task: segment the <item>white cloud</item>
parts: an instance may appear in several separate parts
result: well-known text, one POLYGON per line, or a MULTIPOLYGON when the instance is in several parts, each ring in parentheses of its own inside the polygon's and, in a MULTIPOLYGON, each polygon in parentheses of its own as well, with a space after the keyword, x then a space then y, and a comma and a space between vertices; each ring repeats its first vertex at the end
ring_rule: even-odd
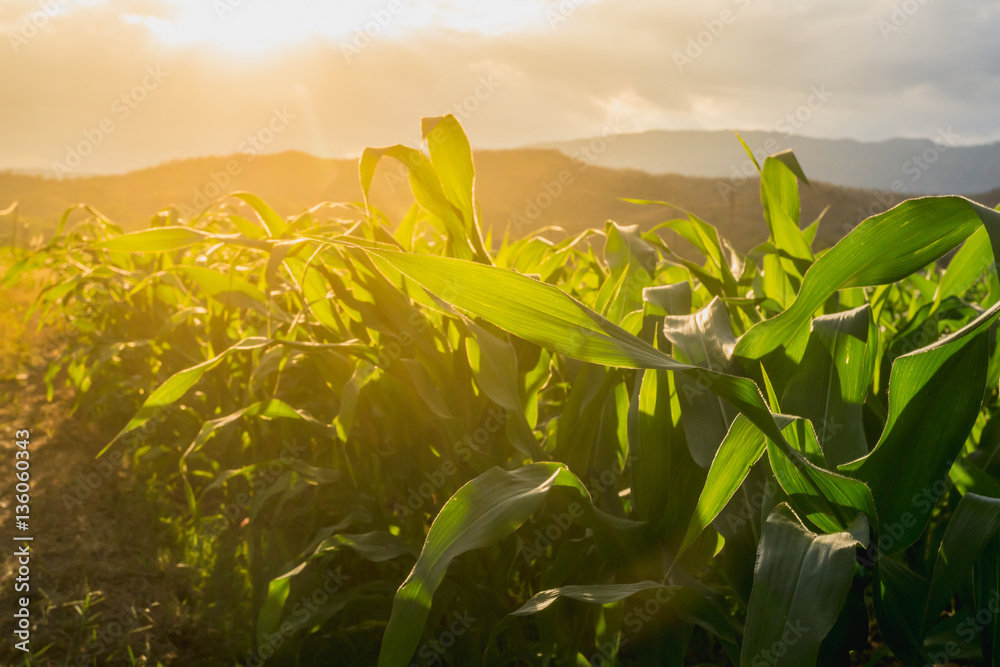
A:
MULTIPOLYGON (((0 48, 6 98, 0 133, 0 167, 37 168, 49 166, 83 132, 107 115, 113 101, 132 87, 147 65, 160 64, 171 76, 92 153, 83 170, 117 171, 185 156, 230 153, 279 106, 295 110, 299 117, 268 149, 296 148, 325 155, 357 154, 364 146, 416 141, 419 116, 446 113, 475 93, 482 77, 492 75, 501 83, 462 120, 476 146, 509 146, 599 134, 613 113, 621 114, 636 130, 658 127, 682 129, 774 128, 775 121, 803 104, 812 86, 824 85, 835 94, 798 131, 808 135, 866 139, 934 135, 939 127, 951 127, 968 142, 1000 139, 1000 44, 993 36, 1000 25, 1000 10, 973 0, 925 3, 885 39, 877 21, 892 15, 895 2, 858 0, 716 0, 699 4, 651 0, 561 1, 573 7, 552 30, 544 18, 559 2, 512 0, 499 15, 498 4, 458 0, 415 3, 348 61, 339 43, 387 2, 347 3, 246 0, 219 24, 207 1, 122 0, 71 4, 18 50, 0 48), (734 16, 690 67, 678 72, 672 56, 728 9, 734 16), (149 34, 155 27, 181 24, 202 25, 200 37, 170 44, 149 34), (250 49, 256 32, 273 29, 269 50, 250 49)), ((0 24, 11 26, 38 7, 36 1, 0 3, 0 24)))

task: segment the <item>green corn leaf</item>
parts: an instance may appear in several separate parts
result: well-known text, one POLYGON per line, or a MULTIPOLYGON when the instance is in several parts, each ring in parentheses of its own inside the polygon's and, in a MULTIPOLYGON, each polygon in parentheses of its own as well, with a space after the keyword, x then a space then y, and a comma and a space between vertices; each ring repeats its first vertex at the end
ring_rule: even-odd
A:
POLYGON ((912 664, 922 657, 923 636, 922 631, 923 615, 929 589, 929 582, 894 557, 880 555, 875 559, 873 593, 874 607, 880 630, 886 642, 903 664, 912 664))
POLYGON ((645 271, 649 275, 653 275, 658 259, 656 249, 643 239, 638 225, 621 226, 609 220, 605 225, 606 240, 604 251, 604 257, 611 271, 611 276, 617 276, 628 268, 645 271))
POLYGON ((765 664, 794 667, 815 666, 821 642, 833 627, 846 600, 855 573, 855 547, 862 539, 867 542, 868 527, 864 517, 860 517, 850 532, 822 535, 812 534, 786 504, 780 504, 767 518, 759 548, 741 655, 741 665, 765 664))
POLYGON ((405 275, 449 303, 481 317, 507 331, 552 351, 584 361, 617 367, 677 370, 704 381, 707 373, 712 379, 709 387, 746 414, 763 430, 781 441, 780 433, 756 386, 752 381, 681 363, 666 355, 590 310, 554 286, 544 284, 508 270, 445 257, 369 250, 372 255, 381 258, 405 275), (497 299, 496 294, 504 294, 504 299, 497 299))
POLYGON ((964 495, 970 492, 986 496, 1000 498, 1000 483, 976 464, 964 458, 957 459, 949 471, 949 478, 959 492, 964 495))
POLYGON ((421 124, 421 136, 427 143, 431 164, 438 175, 446 198, 461 211, 464 219, 466 232, 478 259, 490 264, 490 259, 483 242, 480 224, 478 207, 475 198, 475 171, 471 146, 465 133, 457 119, 453 115, 449 114, 443 117, 423 118, 421 124))
MULTIPOLYGON (((310 558, 317 558, 325 554, 346 548, 350 549, 369 561, 375 563, 384 562, 405 554, 417 556, 413 549, 401 539, 387 531, 374 531, 363 534, 355 534, 339 533, 325 540, 314 549, 310 558)), ((287 573, 294 574, 298 570, 287 573)))
POLYGON ((190 277, 206 294, 224 303, 228 300, 237 307, 249 307, 254 308, 261 306, 267 302, 267 298, 261 290, 243 278, 204 267, 191 265, 178 265, 170 270, 190 277))
POLYGON ((100 242, 95 244, 94 248, 120 252, 139 253, 156 253, 170 251, 193 246, 213 236, 195 228, 175 226, 168 226, 155 228, 134 232, 100 242))
MULTIPOLYGON (((534 615, 546 609, 559 599, 568 599, 591 604, 607 605, 634 597, 638 597, 656 601, 657 608, 665 607, 674 610, 681 618, 689 623, 701 626, 729 645, 735 645, 736 641, 731 620, 706 598, 703 592, 691 587, 665 585, 651 580, 628 584, 569 585, 539 592, 520 607, 504 618, 492 632, 486 655, 491 658, 499 633, 513 617, 534 615)), ((632 625, 640 623, 643 617, 637 616, 628 622, 632 625)))
POLYGON ((783 392, 781 403, 784 412, 810 419, 818 432, 826 462, 834 466, 861 458, 868 453, 862 421, 862 405, 872 378, 878 346, 878 329, 873 320, 870 307, 866 305, 852 310, 813 318, 809 341, 803 358, 783 392))
POLYGON ((969 577, 984 551, 1000 530, 1000 498, 991 498, 969 493, 962 497, 949 521, 937 554, 923 617, 923 631, 927 634, 945 606, 969 577))
POLYGON ((535 614, 545 609, 561 597, 593 604, 610 604, 647 591, 659 592, 655 599, 665 605, 676 609, 689 619, 712 631, 718 636, 729 641, 735 641, 731 622, 706 600, 703 593, 694 589, 682 586, 670 586, 651 581, 632 584, 570 585, 537 593, 532 598, 511 614, 513 616, 523 616, 535 614))
POLYGON ((894 554, 913 543, 927 524, 933 507, 943 492, 944 480, 975 422, 984 393, 987 369, 987 331, 1000 315, 999 303, 961 330, 929 346, 898 358, 893 365, 889 385, 889 413, 882 435, 870 454, 859 460, 839 466, 841 472, 864 482, 871 489, 878 514, 880 531, 893 531, 891 540, 881 541, 883 550, 894 554))
POLYGON ((283 262, 298 283, 307 308, 319 322, 329 329, 335 331, 341 331, 344 327, 339 318, 330 297, 331 293, 331 285, 318 266, 319 258, 315 258, 312 263, 293 258, 286 258, 283 262))
POLYGON ((744 416, 740 414, 733 423, 717 451, 683 541, 680 552, 691 546, 709 524, 720 514, 746 478, 753 466, 764 453, 766 445, 764 435, 744 416))
POLYGON ((597 297, 594 310, 612 322, 621 325, 622 321, 628 310, 627 305, 628 298, 627 289, 630 282, 630 271, 623 271, 614 276, 609 276, 602 285, 597 297))
POLYGON ((816 235, 818 231, 819 224, 829 205, 828 205, 816 220, 807 227, 802 230, 803 237, 808 245, 811 247, 815 240, 816 235))
POLYGON ((507 331, 561 354, 582 360, 613 366, 636 368, 646 364, 652 367, 687 368, 609 322, 557 288, 534 280, 511 271, 450 258, 385 251, 369 251, 372 255, 382 258, 402 273, 446 302, 479 316, 507 331))
POLYGON ((366 205, 369 205, 369 192, 377 164, 385 156, 392 157, 406 166, 409 172, 410 185, 417 203, 430 214, 441 220, 448 232, 450 241, 457 257, 468 259, 473 257, 475 253, 470 243, 465 223, 460 210, 448 199, 439 176, 427 156, 417 150, 400 145, 379 149, 365 148, 360 163, 360 173, 362 189, 366 205))
POLYGON ((589 501, 589 495, 581 482, 564 467, 555 463, 534 463, 511 472, 493 468, 462 486, 445 504, 429 529, 424 546, 412 571, 397 592, 377 663, 380 667, 407 666, 418 645, 430 608, 432 598, 452 560, 462 553, 493 544, 513 533, 539 508, 553 486, 564 486, 575 490, 589 501))
MULTIPOLYGON (((1000 532, 996 532, 983 549, 980 559, 974 569, 976 615, 979 616, 979 610, 986 610, 991 616, 982 627, 981 636, 985 664, 997 665, 1000 660, 1000 532)), ((977 617, 976 624, 981 621, 977 617)))
POLYGON ((260 223, 255 223, 240 215, 230 215, 228 219, 237 229, 243 235, 250 239, 262 239, 267 237, 267 229, 260 223))
POLYGON ((675 423, 671 403, 670 372, 654 370, 648 370, 643 372, 634 395, 629 422, 629 456, 632 472, 631 488, 636 518, 649 523, 653 529, 676 550, 680 545, 681 533, 697 502, 699 492, 705 481, 704 473, 694 462, 685 441, 683 429, 675 423))
MULTIPOLYGON (((636 518, 648 522, 655 533, 660 534, 672 550, 677 550, 684 535, 681 531, 690 517, 705 479, 691 458, 676 408, 672 405, 676 400, 675 378, 667 371, 647 370, 639 376, 633 391, 628 420, 629 453, 633 507, 636 518)), ((670 314, 690 313, 691 290, 688 282, 643 289, 643 320, 641 337, 667 353, 671 345, 663 335, 661 323, 664 316, 670 314)))
POLYGON ((963 296, 968 288, 978 279, 980 275, 994 264, 994 258, 990 238, 985 227, 973 233, 963 244, 950 261, 947 269, 938 284, 934 297, 935 302, 939 303, 951 296, 963 296))
MULTIPOLYGON (((257 636, 259 644, 264 645, 270 636, 279 631, 291 588, 291 583, 296 576, 302 573, 308 564, 321 557, 346 549, 350 549, 363 558, 373 563, 382 563, 404 555, 415 555, 412 550, 403 540, 387 531, 374 531, 362 534, 335 533, 319 542, 300 564, 270 581, 268 585, 267 597, 258 614, 257 621, 257 636)), ((316 619, 317 625, 321 619, 316 619)))
MULTIPOLYGON (((771 239, 777 249, 797 260, 803 260, 805 267, 813 260, 813 256, 803 232, 799 228, 800 203, 797 178, 801 178, 804 182, 808 183, 792 151, 788 150, 765 159, 761 172, 761 197, 765 218, 771 233, 771 239)), ((788 268, 795 269, 790 263, 788 268)))
POLYGON ((426 117, 421 120, 421 136, 427 143, 431 164, 438 175, 447 199, 465 213, 467 225, 474 221, 474 180, 475 174, 471 147, 465 134, 457 120, 452 114, 441 117, 426 117))
POLYGON ((643 301, 642 290, 651 285, 658 260, 658 255, 654 247, 643 240, 638 225, 620 226, 609 220, 605 225, 606 239, 604 251, 605 260, 611 270, 611 275, 605 285, 618 282, 618 288, 608 310, 610 320, 620 323, 628 313, 641 309, 643 301))
POLYGON ((871 491, 864 483, 825 469, 815 432, 810 422, 795 418, 783 430, 786 440, 801 457, 790 456, 771 439, 767 439, 767 450, 772 470, 794 509, 820 529, 827 533, 848 530, 860 512, 873 524, 877 518, 871 491))
POLYGON ((197 515, 197 507, 194 491, 186 475, 188 457, 202 447, 215 432, 246 417, 255 417, 265 419, 285 418, 304 421, 328 436, 334 435, 333 427, 323 424, 303 411, 296 409, 278 398, 265 401, 256 402, 222 417, 205 421, 202 425, 194 439, 181 455, 178 462, 192 514, 197 515))
MULTIPOLYGON (((176 373, 167 379, 150 394, 136 413, 114 438, 101 451, 98 456, 102 455, 111 446, 129 433, 141 427, 163 410, 177 401, 207 373, 230 355, 236 352, 263 348, 278 344, 300 349, 320 350, 325 349, 353 350, 357 351, 362 347, 353 341, 335 344, 313 344, 256 337, 251 337, 242 340, 210 359, 176 373)), ((280 410, 280 402, 271 405, 271 409, 280 410)))
POLYGON ((730 265, 730 248, 723 241, 715 227, 693 214, 667 202, 647 200, 624 199, 631 203, 663 206, 682 211, 687 215, 688 219, 676 219, 668 221, 654 227, 650 233, 654 233, 663 228, 667 228, 677 233, 690 242, 707 258, 708 264, 706 276, 713 278, 718 281, 719 291, 727 296, 738 296, 737 282, 730 265))
MULTIPOLYGON (((776 443, 787 450, 788 446, 772 414, 755 384, 750 380, 679 362, 606 320, 554 286, 546 285, 508 270, 450 258, 368 250, 374 255, 388 262, 400 272, 449 303, 480 316, 507 331, 555 352, 585 361, 613 366, 679 371, 699 382, 731 404, 776 443), (506 296, 502 301, 495 298, 496 293, 506 296)), ((800 455, 789 450, 793 461, 800 455)))
POLYGON ((137 412, 112 440, 98 455, 102 455, 109 448, 127 434, 141 427, 163 410, 177 401, 210 370, 218 365, 221 361, 234 352, 259 348, 271 344, 270 340, 259 338, 250 338, 239 342, 209 360, 175 373, 149 395, 137 412))
MULTIPOLYGON (((666 316, 663 322, 663 335, 673 346, 675 358, 685 363, 730 375, 738 375, 740 370, 732 356, 735 340, 726 309, 722 301, 716 296, 706 307, 691 315, 666 316)), ((687 442, 694 460, 703 468, 708 468, 737 413, 718 396, 708 397, 711 380, 706 377, 695 379, 679 374, 676 381, 687 442)))
POLYGON ((232 196, 245 202, 253 209, 260 219, 268 233, 269 238, 278 238, 285 234, 288 228, 288 223, 267 204, 257 196, 247 192, 233 192, 232 196))
MULTIPOLYGON (((342 532, 359 520, 367 521, 363 514, 355 510, 337 524, 322 529, 306 551, 309 555, 304 561, 270 581, 268 586, 267 597, 261 607, 257 620, 257 635, 259 644, 264 644, 269 636, 278 631, 291 589, 292 580, 302 575, 307 565, 315 559, 335 551, 350 549, 365 559, 375 563, 384 562, 405 554, 417 555, 399 538, 386 531, 373 531, 362 534, 351 534, 342 532)), ((365 589, 365 583, 344 592, 336 591, 338 598, 350 598, 352 591, 365 589)), ((322 625, 323 617, 312 619, 313 626, 322 625)), ((328 573, 324 576, 333 580, 337 573, 328 573)), ((383 588, 386 582, 372 582, 383 588)), ((334 609, 340 608, 340 603, 333 601, 334 609)), ((340 587, 339 581, 335 586, 340 587)))
POLYGON ((842 288, 887 284, 902 279, 939 258, 967 238, 982 225, 986 225, 995 253, 1000 242, 1000 213, 961 197, 926 197, 906 201, 883 213, 866 219, 812 265, 806 273, 800 290, 793 304, 781 314, 755 325, 738 342, 734 353, 742 360, 759 360, 769 353, 794 340, 809 323, 811 317, 833 293, 842 288))
POLYGON ((526 456, 539 460, 546 458, 544 452, 538 444, 525 414, 525 402, 522 394, 515 350, 511 344, 468 320, 465 324, 473 335, 466 339, 466 351, 469 365, 477 384, 486 396, 506 410, 505 428, 508 438, 515 447, 526 456))

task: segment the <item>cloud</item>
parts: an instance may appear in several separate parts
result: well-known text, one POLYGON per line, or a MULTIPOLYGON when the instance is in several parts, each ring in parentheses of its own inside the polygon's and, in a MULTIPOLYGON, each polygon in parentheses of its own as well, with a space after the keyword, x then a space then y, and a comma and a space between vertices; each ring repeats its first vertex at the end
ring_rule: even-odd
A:
MULTIPOLYGON (((266 150, 300 149, 331 157, 356 154, 365 146, 418 141, 418 117, 456 111, 477 147, 501 147, 599 134, 612 119, 627 129, 769 129, 808 102, 813 87, 822 86, 832 94, 796 131, 808 135, 876 140, 896 136, 933 136, 938 128, 951 127, 965 142, 1000 140, 1000 49, 993 36, 1000 25, 1000 7, 974 1, 846 0, 715 0, 698 4, 655 0, 542 1, 518 0, 512 14, 491 17, 481 3, 404 2, 388 26, 363 36, 364 18, 390 6, 388 0, 360 5, 348 16, 326 15, 340 31, 304 30, 296 40, 286 36, 277 47, 255 50, 249 27, 226 34, 226 21, 205 24, 190 40, 170 43, 155 28, 195 12, 189 5, 145 0, 38 3, 17 0, 0 5, 0 22, 9 48, 0 48, 0 65, 7 93, 0 135, 0 167, 48 168, 110 117, 116 124, 78 167, 83 172, 115 172, 187 156, 231 153, 266 126, 276 109, 296 116, 266 150), (150 65, 170 74, 123 118, 114 115, 112 105, 140 85, 150 65), (18 42, 26 23, 53 3, 60 6, 29 39, 18 42), (213 44, 212 29, 229 36, 213 44)), ((280 5, 276 0, 245 0, 234 12, 286 8, 285 32, 311 21, 297 2, 280 5)))

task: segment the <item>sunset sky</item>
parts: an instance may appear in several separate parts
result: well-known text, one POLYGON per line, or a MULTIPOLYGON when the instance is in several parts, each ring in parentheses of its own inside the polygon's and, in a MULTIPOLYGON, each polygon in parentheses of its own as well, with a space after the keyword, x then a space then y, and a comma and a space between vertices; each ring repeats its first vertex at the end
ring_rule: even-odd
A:
POLYGON ((323 156, 355 156, 366 146, 419 142, 419 117, 456 112, 477 148, 508 147, 615 131, 658 129, 782 129, 781 119, 812 103, 809 115, 793 129, 801 135, 878 140, 899 136, 931 138, 947 127, 965 143, 1000 141, 1000 3, 977 0, 717 0, 685 3, 659 0, 387 0, 339 2, 292 0, 0 0, 0 82, 0 169, 50 170, 76 153, 74 173, 114 173, 184 157, 236 153, 252 139, 266 151, 299 149, 323 156))

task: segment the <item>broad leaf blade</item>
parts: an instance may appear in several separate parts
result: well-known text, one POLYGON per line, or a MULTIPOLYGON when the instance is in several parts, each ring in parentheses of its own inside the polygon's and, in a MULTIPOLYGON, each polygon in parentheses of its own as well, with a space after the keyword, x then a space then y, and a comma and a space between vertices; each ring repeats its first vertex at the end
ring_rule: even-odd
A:
POLYGON ((1000 499, 968 493, 960 501, 949 521, 937 554, 925 608, 923 622, 924 634, 927 634, 947 603, 969 577, 984 550, 997 534, 1000 527, 1000 499))
MULTIPOLYGON (((758 552, 754 583, 749 605, 740 664, 751 665, 761 663, 802 667, 815 664, 820 644, 835 623, 847 597, 854 574, 856 537, 847 531, 830 535, 819 535, 809 532, 787 505, 781 504, 773 511, 766 521, 758 552)), ((856 529, 867 536, 867 527, 862 519, 856 529)))
POLYGON ((582 484, 568 470, 556 463, 535 463, 510 472, 495 467, 464 485, 447 501, 430 527, 424 546, 411 573, 398 590, 384 635, 378 663, 380 667, 406 666, 417 647, 430 609, 432 598, 452 560, 462 553, 493 544, 511 534, 536 511, 554 486, 570 486, 589 498, 582 484))
POLYGON ((505 269, 452 258, 387 251, 368 250, 423 287, 451 304, 481 317, 508 332, 553 351, 583 361, 616 367, 675 370, 702 381, 709 377, 708 389, 724 398, 776 441, 783 442, 781 432, 755 384, 747 378, 740 378, 679 362, 605 319, 559 289, 505 269))
MULTIPOLYGON (((724 303, 717 297, 695 314, 664 317, 663 334, 673 347, 675 358, 692 365, 731 375, 737 375, 740 369, 732 357, 735 340, 724 303)), ((717 396, 709 396, 710 377, 694 379, 680 374, 676 379, 678 396, 681 404, 681 414, 691 455, 701 467, 708 468, 736 415, 735 411, 717 396)))
POLYGON ((758 323, 743 336, 734 351, 740 359, 757 360, 793 340, 800 331, 809 324, 810 318, 829 297, 841 288, 886 284, 902 279, 940 257, 967 238, 982 225, 986 225, 996 256, 1000 237, 1000 213, 961 197, 927 197, 906 201, 883 213, 866 219, 812 265, 803 278, 803 284, 792 306, 774 318, 758 323))
POLYGON ((874 370, 875 354, 878 348, 878 330, 873 321, 870 307, 866 305, 856 309, 815 318, 812 322, 810 338, 803 358, 784 391, 781 403, 784 412, 810 419, 817 430, 826 461, 831 467, 861 458, 868 453, 862 420, 862 407, 874 370))
POLYGON ((900 528, 890 543, 882 543, 886 553, 897 553, 914 542, 926 526, 933 506, 940 494, 931 492, 942 482, 973 426, 984 394, 987 368, 987 331, 1000 314, 1000 303, 961 330, 934 344, 898 358, 893 366, 889 386, 889 415, 879 442, 865 458, 838 467, 842 472, 866 483, 872 491, 881 526, 889 524, 900 528))
POLYGON ((212 236, 200 230, 188 227, 172 226, 167 226, 138 231, 97 243, 93 247, 119 252, 142 253, 156 253, 176 250, 194 245, 212 236))
POLYGON ((764 435, 745 417, 741 415, 734 422, 719 448, 713 461, 680 550, 682 552, 690 546, 707 526, 718 516, 746 478, 754 464, 763 454, 766 446, 764 435))
POLYGON ((769 437, 767 444, 767 450, 772 469, 779 483, 789 497, 789 501, 795 510, 823 531, 829 533, 846 530, 853 524, 859 514, 866 516, 870 522, 875 523, 876 513, 871 491, 860 481, 831 472, 808 459, 811 453, 818 453, 819 447, 815 433, 810 422, 796 418, 784 428, 784 435, 794 451, 788 454, 769 437))

